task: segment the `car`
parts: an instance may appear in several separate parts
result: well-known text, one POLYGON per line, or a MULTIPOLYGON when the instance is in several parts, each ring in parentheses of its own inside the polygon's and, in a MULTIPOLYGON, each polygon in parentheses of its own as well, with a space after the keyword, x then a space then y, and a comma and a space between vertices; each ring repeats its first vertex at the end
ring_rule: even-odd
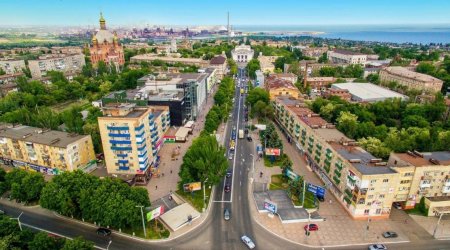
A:
POLYGON ((229 209, 225 208, 224 211, 224 220, 228 221, 228 219, 229 221, 231 217, 231 213, 229 209))
POLYGON ((230 192, 231 191, 231 187, 230 184, 226 184, 224 189, 226 193, 227 192, 230 192))
POLYGON ((245 121, 246 122, 248 122, 248 118, 246 116, 245 121))
POLYGON ((247 130, 246 128, 244 131, 245 134, 248 134, 249 132, 248 128, 247 130))
POLYGON ((247 136, 247 139, 250 143, 252 141, 252 137, 251 136, 247 136))
POLYGON ((399 235, 395 232, 391 231, 386 231, 388 232, 385 232, 381 235, 385 238, 397 238, 398 236, 399 235))
POLYGON ((372 244, 371 246, 370 244, 368 249, 371 250, 387 250, 387 247, 385 245, 381 244, 372 244))
POLYGON ((309 228, 308 230, 308 225, 305 225, 304 229, 306 230, 304 231, 318 231, 319 229, 318 225, 316 224, 309 224, 309 228))
POLYGON ((236 131, 236 126, 233 126, 233 131, 236 131))
POLYGON ((394 202, 393 205, 394 208, 398 209, 402 209, 402 207, 401 203, 397 202, 394 202))
POLYGON ((244 235, 241 238, 242 242, 250 249, 254 249, 256 246, 253 242, 248 236, 244 235))
POLYGON ((107 236, 111 235, 111 231, 110 229, 99 227, 101 228, 98 228, 96 232, 97 232, 98 235, 107 236))
POLYGON ((325 200, 324 196, 316 196, 317 198, 320 202, 324 202, 325 200))
POLYGON ((231 153, 230 152, 228 159, 231 160, 232 160, 234 155, 231 153))
POLYGON ((232 171, 230 170, 229 169, 226 173, 226 177, 229 178, 232 176, 232 171))

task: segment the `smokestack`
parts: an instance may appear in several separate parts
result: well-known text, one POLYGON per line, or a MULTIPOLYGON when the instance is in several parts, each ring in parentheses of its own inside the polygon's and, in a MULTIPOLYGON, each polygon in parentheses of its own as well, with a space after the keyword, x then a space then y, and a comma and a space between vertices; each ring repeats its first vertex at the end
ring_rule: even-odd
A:
POLYGON ((227 13, 227 32, 228 44, 230 41, 231 30, 230 27, 230 16, 228 11, 227 13))

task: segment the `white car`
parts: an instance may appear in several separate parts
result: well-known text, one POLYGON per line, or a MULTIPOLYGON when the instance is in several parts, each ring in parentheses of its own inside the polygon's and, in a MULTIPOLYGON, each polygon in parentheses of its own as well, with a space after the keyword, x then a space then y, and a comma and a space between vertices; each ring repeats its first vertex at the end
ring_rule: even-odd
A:
POLYGON ((371 250, 387 250, 387 247, 385 245, 381 244, 374 244, 370 245, 368 249, 371 250))
POLYGON ((241 238, 241 239, 246 246, 250 249, 254 249, 256 247, 252 240, 247 236, 245 235, 244 234, 241 238))

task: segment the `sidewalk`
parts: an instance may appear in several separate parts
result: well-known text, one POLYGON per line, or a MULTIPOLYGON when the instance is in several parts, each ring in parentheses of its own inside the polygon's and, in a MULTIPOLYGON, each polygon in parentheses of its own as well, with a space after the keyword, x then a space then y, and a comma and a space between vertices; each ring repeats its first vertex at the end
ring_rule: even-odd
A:
MULTIPOLYGON (((353 220, 342 206, 338 202, 333 195, 326 195, 326 201, 320 203, 318 213, 327 220, 320 222, 313 222, 319 225, 319 231, 312 232, 309 237, 304 234, 304 227, 308 223, 302 223, 282 224, 278 217, 271 218, 264 214, 258 213, 254 202, 251 202, 251 211, 256 222, 271 232, 281 237, 300 244, 304 244, 314 246, 327 246, 376 243, 385 242, 400 242, 409 240, 405 233, 403 233, 399 224, 390 220, 372 220, 369 224, 369 229, 367 232, 367 221, 353 220), (386 231, 394 231, 398 233, 400 237, 393 239, 385 239, 380 235, 386 231)), ((278 128, 277 129, 284 146, 284 152, 289 156, 293 163, 293 168, 294 172, 305 176, 306 181, 316 184, 323 185, 319 178, 307 166, 303 158, 295 148, 295 145, 290 144, 278 128)), ((264 161, 255 161, 255 182, 265 182, 269 180, 269 175, 282 173, 279 167, 264 167, 264 161), (261 170, 264 174, 262 179, 258 177, 261 170)))

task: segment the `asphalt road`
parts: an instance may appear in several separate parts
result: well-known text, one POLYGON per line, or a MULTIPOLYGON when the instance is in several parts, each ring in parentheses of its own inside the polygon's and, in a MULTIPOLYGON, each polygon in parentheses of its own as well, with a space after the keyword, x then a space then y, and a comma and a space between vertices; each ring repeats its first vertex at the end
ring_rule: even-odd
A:
MULTIPOLYGON (((254 199, 248 195, 253 160, 252 155, 256 155, 254 144, 244 139, 236 139, 236 147, 233 160, 229 160, 229 169, 234 171, 232 178, 225 178, 216 188, 210 214, 204 222, 194 230, 174 240, 168 242, 150 243, 114 234, 110 237, 96 236, 95 227, 70 222, 63 218, 58 217, 52 212, 39 208, 26 208, 0 199, 0 208, 14 218, 24 211, 20 219, 24 226, 30 225, 39 230, 47 230, 71 238, 78 236, 82 236, 86 239, 94 242, 97 247, 104 250, 112 239, 109 249, 222 249, 247 249, 239 238, 244 234, 250 237, 256 244, 256 249, 266 249, 270 250, 281 249, 324 249, 320 248, 310 248, 298 245, 282 239, 267 231, 256 223, 251 217, 250 208, 254 199), (223 217, 224 208, 231 209, 231 221, 225 221, 223 217), (231 192, 224 192, 225 183, 232 185, 231 192)), ((236 138, 240 129, 245 129, 244 111, 245 95, 241 97, 237 86, 235 96, 235 104, 227 127, 225 144, 227 149, 232 131, 236 126, 236 138)), ((389 249, 450 249, 450 241, 429 240, 425 241, 416 241, 411 243, 393 244, 388 245, 389 249)), ((354 246, 336 247, 332 249, 367 249, 367 245, 362 246, 354 246)), ((245 75, 244 71, 239 71, 240 75, 245 75)), ((301 229, 298 233, 304 233, 301 229)))

